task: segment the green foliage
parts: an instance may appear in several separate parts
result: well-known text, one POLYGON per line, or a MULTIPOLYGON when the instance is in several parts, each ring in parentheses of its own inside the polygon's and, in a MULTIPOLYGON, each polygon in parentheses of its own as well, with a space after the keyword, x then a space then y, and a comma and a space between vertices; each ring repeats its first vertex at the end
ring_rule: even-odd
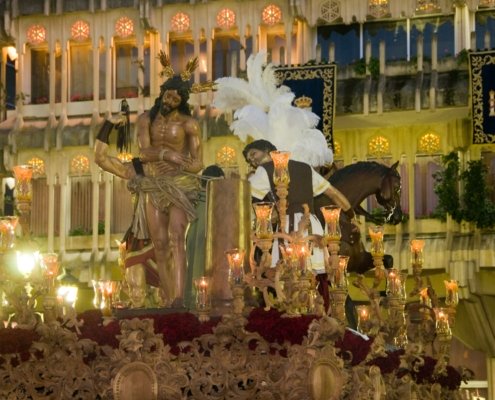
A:
POLYGON ((99 221, 98 224, 98 234, 101 235, 105 233, 105 222, 103 221, 99 221))
POLYGON ((380 73, 380 64, 378 59, 373 57, 371 57, 369 61, 368 68, 373 79, 377 79, 379 77, 380 73))
POLYGON ((75 228, 74 228, 69 231, 69 236, 81 236, 90 235, 91 233, 87 230, 80 226, 75 228))
POLYGON ((464 220, 471 222, 475 222, 479 228, 486 228, 495 226, 495 205, 490 199, 490 189, 486 183, 487 169, 481 160, 477 160, 468 162, 468 167, 461 175, 461 179, 464 183, 463 203, 464 205, 464 220))
MULTIPOLYGON (((80 226, 74 228, 69 231, 69 236, 87 236, 92 234, 91 229, 86 229, 80 226)), ((104 221, 99 221, 98 224, 98 234, 101 235, 105 233, 105 226, 104 221)))
POLYGON ((437 195, 439 200, 439 204, 434 214, 438 218, 445 219, 446 214, 450 214, 455 222, 465 221, 475 223, 478 228, 487 228, 495 226, 495 205, 490 199, 490 189, 486 182, 487 170, 481 160, 471 161, 467 163, 467 168, 461 172, 459 158, 455 152, 452 152, 442 158, 443 169, 433 175, 435 182, 434 190, 437 195), (459 190, 459 184, 463 184, 463 190, 461 196, 459 190))
POLYGON ((456 62, 457 66, 459 66, 466 65, 468 62, 468 50, 464 49, 463 48, 456 56, 456 62))
POLYGON ((364 58, 360 58, 354 65, 354 71, 356 74, 357 75, 361 76, 366 74, 366 63, 364 58))
POLYGON ((434 192, 438 196, 439 204, 435 213, 439 218, 444 219, 446 218, 446 214, 450 214, 455 221, 459 222, 463 219, 460 213, 459 186, 458 188, 460 164, 456 152, 452 152, 447 155, 442 157, 442 162, 443 168, 432 176, 435 179, 434 192))
POLYGON ((354 64, 354 71, 356 74, 361 76, 366 74, 367 70, 366 69, 367 67, 373 80, 378 78, 380 73, 379 68, 380 67, 378 58, 370 57, 370 59, 368 65, 363 57, 354 64))

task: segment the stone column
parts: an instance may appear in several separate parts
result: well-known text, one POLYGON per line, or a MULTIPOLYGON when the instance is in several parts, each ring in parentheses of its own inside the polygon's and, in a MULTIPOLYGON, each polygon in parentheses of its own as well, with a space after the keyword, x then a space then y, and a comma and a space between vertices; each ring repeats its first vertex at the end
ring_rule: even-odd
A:
POLYGON ((105 46, 105 68, 106 72, 105 77, 105 117, 108 118, 111 116, 112 104, 112 99, 113 95, 112 90, 112 81, 114 77, 113 58, 113 50, 114 50, 112 38, 107 38, 107 42, 105 46))
POLYGON ((207 64, 207 69, 206 73, 208 82, 209 81, 211 81, 213 76, 213 47, 212 30, 206 30, 206 42, 207 64))
MULTIPOLYGON (((48 216, 47 239, 47 252, 54 252, 54 240, 55 232, 54 234, 55 211, 55 181, 57 176, 51 166, 50 168, 50 172, 47 176, 48 196, 48 216)), ((50 165, 54 165, 52 162, 50 165)))
POLYGON ((285 63, 288 67, 292 65, 292 42, 293 44, 292 35, 292 24, 286 24, 285 27, 286 42, 285 51, 285 63))
POLYGON ((386 50, 384 41, 380 41, 379 46, 379 80, 377 94, 377 113, 382 115, 383 111, 383 97, 385 89, 386 80, 386 76, 385 72, 386 68, 386 50))
POLYGON ((469 10, 466 4, 466 0, 457 0, 453 2, 455 7, 454 24, 454 38, 455 54, 458 54, 461 50, 470 48, 470 35, 471 31, 470 26, 470 19, 469 10))
POLYGON ((421 91, 423 79, 423 38, 422 34, 417 37, 417 75, 416 79, 415 98, 415 110, 420 113, 421 110, 421 91))
POLYGON ((430 110, 435 110, 436 106, 436 92, 438 84, 438 39, 437 34, 433 34, 432 38, 431 49, 431 78, 429 93, 430 110))
POLYGON ((67 231, 67 223, 70 219, 70 213, 68 208, 69 194, 68 185, 70 184, 67 172, 67 165, 68 161, 66 157, 62 156, 60 161, 64 164, 62 171, 59 176, 60 187, 60 191, 59 230, 59 254, 62 260, 63 260, 66 251, 67 231))
MULTIPOLYGON (((144 87, 144 70, 138 67, 137 73, 138 89, 138 115, 144 112, 145 105, 144 104, 144 97, 142 91, 144 87)), ((144 39, 142 34, 138 35, 137 46, 138 53, 137 56, 138 60, 142 61, 144 66, 144 39)))
POLYGON ((365 86, 363 96, 363 115, 369 115, 370 103, 371 78, 371 77, 368 65, 370 61, 371 57, 371 42, 368 41, 366 44, 364 57, 366 66, 366 71, 365 86))

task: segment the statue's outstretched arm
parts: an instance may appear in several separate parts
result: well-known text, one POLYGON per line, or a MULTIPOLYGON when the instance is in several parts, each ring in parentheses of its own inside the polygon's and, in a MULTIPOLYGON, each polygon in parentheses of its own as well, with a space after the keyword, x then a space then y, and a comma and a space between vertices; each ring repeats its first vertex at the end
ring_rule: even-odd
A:
POLYGON ((124 163, 116 157, 111 156, 108 154, 109 140, 109 136, 115 125, 112 121, 106 120, 100 130, 95 141, 94 151, 95 161, 97 165, 104 170, 125 179, 131 179, 135 174, 134 168, 133 168, 131 163, 124 163))

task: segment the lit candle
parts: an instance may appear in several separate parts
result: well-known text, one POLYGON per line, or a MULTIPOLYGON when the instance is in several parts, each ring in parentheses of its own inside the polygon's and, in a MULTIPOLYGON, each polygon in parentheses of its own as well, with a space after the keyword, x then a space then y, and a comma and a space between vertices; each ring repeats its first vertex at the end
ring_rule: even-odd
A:
POLYGON ((282 245, 280 245, 280 251, 282 255, 286 265, 290 270, 294 267, 297 260, 297 257, 295 249, 293 245, 289 243, 282 245))
POLYGON ((209 282, 209 278, 204 276, 201 277, 194 280, 196 291, 196 308, 199 310, 204 310, 209 308, 209 286, 210 288, 209 282))
POLYGON ((431 307, 431 301, 430 297, 428 293, 428 288, 425 288, 421 289, 419 294, 420 298, 420 304, 425 305, 423 306, 431 307))
POLYGON ((411 257, 411 261, 412 265, 417 266, 421 266, 423 263, 423 251, 425 243, 425 241, 423 240, 415 239, 410 241, 411 257))
POLYGON ((339 259, 338 266, 335 270, 335 274, 333 285, 338 288, 347 288, 347 269, 349 258, 349 256, 347 256, 339 255, 339 259))
POLYGON ((270 202, 261 202, 253 204, 256 217, 256 221, 255 234, 258 239, 271 239, 273 236, 273 230, 271 220, 272 213, 274 204, 270 202))
POLYGON ((326 225, 326 236, 328 240, 341 240, 341 232, 339 220, 340 216, 341 208, 333 205, 322 207, 320 209, 323 215, 326 225))
POLYGON ((15 191, 15 196, 17 201, 24 202, 31 201, 32 195, 32 188, 31 181, 33 174, 33 170, 31 165, 19 165, 13 167, 13 172, 16 180, 15 191))
POLYGON ((356 307, 358 319, 357 330, 363 334, 368 334, 370 329, 370 316, 369 307, 365 305, 361 305, 356 307))
POLYGON ((244 258, 244 254, 245 254, 244 250, 238 249, 233 249, 225 252, 228 261, 229 267, 229 279, 232 284, 242 284, 244 276, 244 268, 243 264, 244 258))
POLYGON ((392 269, 388 272, 387 281, 387 293, 391 295, 397 295, 399 290, 399 286, 397 284, 397 271, 396 269, 392 269))
POLYGON ((451 335, 451 331, 449 323, 449 317, 447 312, 442 308, 435 308, 434 311, 435 311, 436 321, 436 330, 437 334, 440 334, 451 335))
POLYGON ((384 246, 383 242, 384 230, 383 226, 371 226, 369 229, 369 234, 371 241, 371 254, 375 257, 379 257, 384 255, 384 246))
POLYGON ((48 282, 48 294, 52 294, 54 287, 54 280, 59 270, 58 254, 54 253, 46 253, 42 255, 42 264, 45 276, 48 282))
POLYGON ((15 229, 17 225, 18 221, 18 217, 14 216, 5 216, 0 218, 0 253, 3 253, 13 247, 15 243, 15 229))
POLYGON ((457 305, 459 300, 458 293, 458 282, 455 280, 451 280, 449 281, 445 280, 444 283, 445 283, 446 293, 445 304, 449 306, 455 306, 457 305))
POLYGON ((274 164, 274 168, 273 179, 275 185, 288 185, 290 181, 290 178, 288 170, 288 163, 290 156, 290 152, 284 151, 271 151, 270 155, 274 164))
POLYGON ((300 273, 304 275, 306 271, 307 267, 307 259, 309 255, 309 249, 307 244, 306 243, 302 243, 297 246, 299 265, 299 269, 300 273))

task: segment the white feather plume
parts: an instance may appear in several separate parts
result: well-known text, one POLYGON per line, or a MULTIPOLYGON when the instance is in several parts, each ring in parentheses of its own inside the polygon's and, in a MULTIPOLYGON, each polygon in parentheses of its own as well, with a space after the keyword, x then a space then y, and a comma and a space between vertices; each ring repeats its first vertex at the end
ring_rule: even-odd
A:
POLYGON ((221 78, 216 81, 217 86, 213 106, 222 112, 235 110, 233 122, 230 127, 237 136, 245 143, 249 136, 253 139, 264 139, 270 141, 280 150, 290 151, 293 159, 305 162, 315 167, 329 163, 333 161, 333 154, 326 142, 324 135, 315 128, 319 120, 318 116, 309 110, 299 108, 292 105, 295 95, 287 86, 278 86, 272 63, 265 66, 266 52, 261 52, 255 55, 251 55, 247 61, 247 80, 231 77, 221 78))
POLYGON ((248 82, 242 79, 230 77, 225 77, 216 80, 217 88, 214 99, 213 104, 214 107, 223 112, 237 110, 247 105, 256 105, 263 109, 265 108, 265 104, 261 102, 259 97, 253 92, 252 88, 248 82))
POLYGON ((247 105, 237 110, 234 114, 234 120, 230 127, 240 139, 241 141, 246 142, 249 136, 256 140, 265 138, 266 132, 269 132, 269 127, 268 114, 256 105, 247 105))

